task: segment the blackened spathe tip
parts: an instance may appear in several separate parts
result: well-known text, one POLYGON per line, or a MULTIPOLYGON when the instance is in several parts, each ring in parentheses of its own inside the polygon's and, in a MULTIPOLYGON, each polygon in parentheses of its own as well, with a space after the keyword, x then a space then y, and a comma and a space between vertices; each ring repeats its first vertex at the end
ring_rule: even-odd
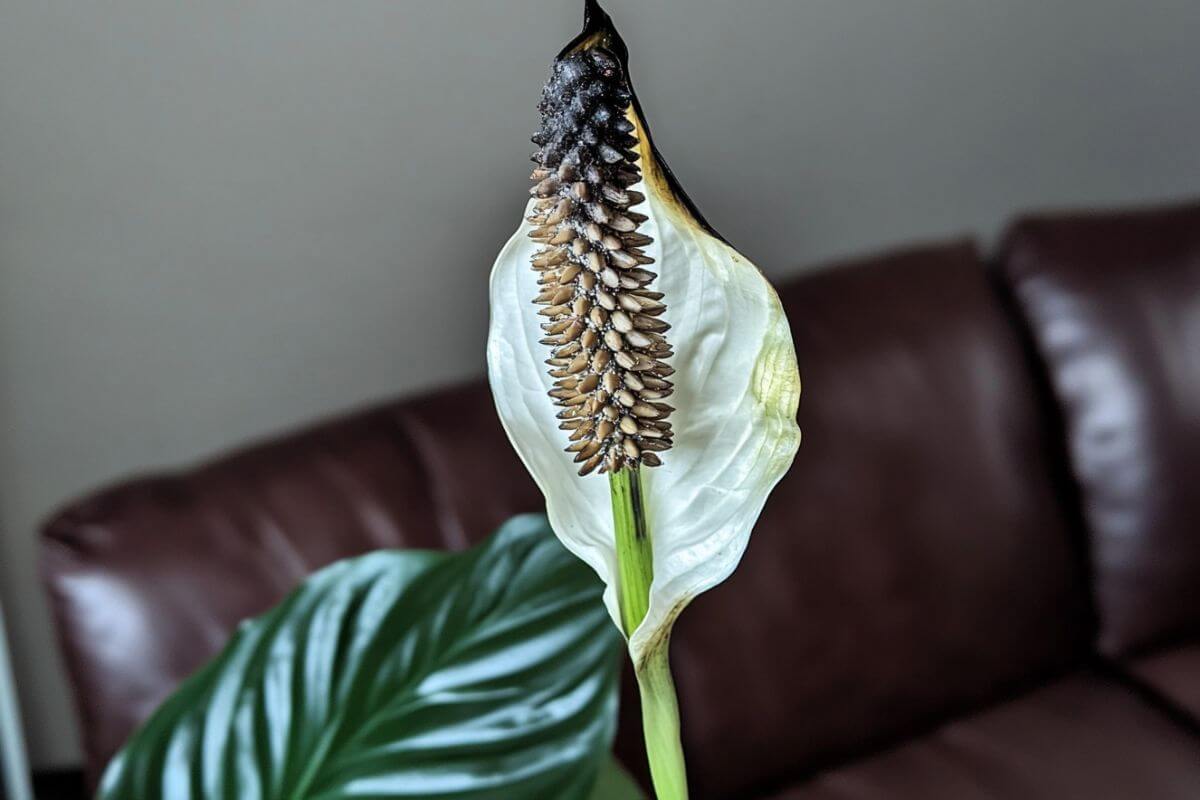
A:
POLYGON ((615 29, 612 19, 597 0, 585 0, 584 26, 581 32, 561 50, 558 57, 562 58, 584 47, 604 47, 612 52, 622 67, 627 63, 628 49, 620 35, 615 29))

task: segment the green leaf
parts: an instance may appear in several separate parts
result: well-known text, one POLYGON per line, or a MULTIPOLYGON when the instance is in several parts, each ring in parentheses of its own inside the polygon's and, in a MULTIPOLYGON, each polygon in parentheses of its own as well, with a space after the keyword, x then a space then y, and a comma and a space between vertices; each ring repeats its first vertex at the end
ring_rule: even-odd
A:
POLYGON ((505 798, 587 798, 608 755, 615 727, 620 638, 607 618, 597 577, 555 540, 543 516, 523 516, 509 522, 485 544, 464 553, 380 552, 340 562, 316 574, 272 612, 242 625, 222 655, 187 681, 147 722, 110 764, 99 791, 100 800, 336 800, 340 798, 505 798))
POLYGON ((614 760, 610 760, 601 769, 599 777, 596 782, 589 800, 646 800, 646 796, 638 785, 628 773, 614 760))

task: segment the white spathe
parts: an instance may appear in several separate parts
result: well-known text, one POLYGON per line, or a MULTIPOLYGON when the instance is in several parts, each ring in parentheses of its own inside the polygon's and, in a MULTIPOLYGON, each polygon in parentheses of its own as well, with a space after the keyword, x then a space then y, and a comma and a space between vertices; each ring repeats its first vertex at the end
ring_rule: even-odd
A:
MULTIPOLYGON (((634 187, 648 198, 637 210, 650 217, 639 229, 655 241, 644 250, 657 262, 649 268, 659 274, 650 288, 665 293, 667 337, 676 354, 666 362, 675 368, 672 422, 675 442, 658 468, 643 468, 654 571, 648 615, 628 641, 632 659, 638 665, 654 645, 665 644, 676 616, 693 598, 727 578, 739 563, 769 492, 789 468, 801 439, 795 418, 801 386, 789 327, 777 294, 758 269, 735 250, 700 227, 670 193, 651 159, 646 179, 634 187)), ((603 598, 616 625, 621 626, 616 592, 617 562, 607 476, 579 476, 548 392, 554 386, 543 360, 550 356, 533 299, 540 289, 529 259, 540 247, 527 236, 532 226, 525 221, 500 252, 491 274, 491 320, 487 354, 489 378, 499 415, 515 449, 545 496, 550 524, 566 547, 595 569, 607 587, 603 598)))

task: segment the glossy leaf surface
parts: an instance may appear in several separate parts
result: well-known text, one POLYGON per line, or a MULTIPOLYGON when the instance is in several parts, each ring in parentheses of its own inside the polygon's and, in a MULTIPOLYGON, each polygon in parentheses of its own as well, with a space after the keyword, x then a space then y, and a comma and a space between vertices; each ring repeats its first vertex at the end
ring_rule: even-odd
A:
POLYGON ((179 688, 118 755, 105 774, 99 796, 102 800, 338 800, 346 798, 544 799, 589 797, 608 755, 615 726, 620 639, 607 620, 595 576, 556 542, 542 516, 525 516, 510 521, 485 544, 461 554, 384 551, 340 562, 314 575, 272 612, 242 625, 222 655, 179 688))

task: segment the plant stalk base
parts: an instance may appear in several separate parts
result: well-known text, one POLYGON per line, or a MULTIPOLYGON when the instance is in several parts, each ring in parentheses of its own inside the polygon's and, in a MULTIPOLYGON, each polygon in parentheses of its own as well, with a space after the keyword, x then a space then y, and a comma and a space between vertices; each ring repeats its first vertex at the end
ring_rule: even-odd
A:
MULTIPOLYGON (((641 702, 644 734, 653 783, 658 800, 687 800, 688 794, 685 763, 680 738, 679 708, 669 664, 669 635, 655 642, 651 650, 635 667, 641 702)), ((640 470, 626 468, 609 476, 618 565, 618 603, 622 626, 627 637, 631 636, 645 618, 649 607, 650 588, 653 580, 653 549, 651 532, 648 525, 640 470)))

